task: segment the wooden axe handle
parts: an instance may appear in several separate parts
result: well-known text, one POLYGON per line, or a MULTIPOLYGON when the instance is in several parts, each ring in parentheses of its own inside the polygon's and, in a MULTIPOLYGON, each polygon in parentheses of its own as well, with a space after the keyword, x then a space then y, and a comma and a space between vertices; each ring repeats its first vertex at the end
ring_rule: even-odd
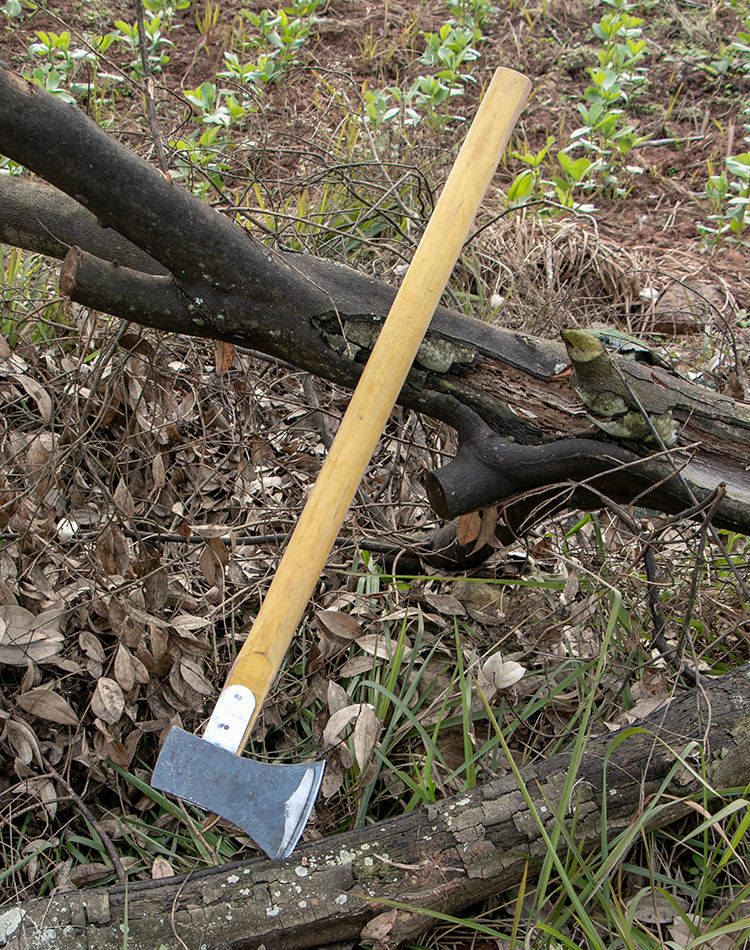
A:
POLYGON ((225 685, 248 686, 256 698, 256 709, 243 739, 243 748, 257 712, 284 659, 368 463, 400 391, 494 173, 531 88, 529 80, 516 71, 501 68, 496 71, 466 137, 343 418, 327 458, 305 506, 251 630, 234 663, 225 685))

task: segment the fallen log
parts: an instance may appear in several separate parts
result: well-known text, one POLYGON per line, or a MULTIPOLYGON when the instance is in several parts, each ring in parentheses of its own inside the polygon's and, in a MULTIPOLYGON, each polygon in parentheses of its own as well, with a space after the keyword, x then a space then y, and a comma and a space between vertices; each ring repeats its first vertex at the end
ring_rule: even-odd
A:
POLYGON ((686 692, 633 727, 588 740, 570 801, 561 800, 572 757, 566 752, 521 768, 522 788, 511 772, 467 792, 379 824, 303 845, 285 862, 255 859, 165 880, 63 893, 7 908, 0 912, 0 946, 20 950, 51 946, 58 950, 121 950, 153 950, 161 945, 199 950, 294 950, 332 945, 378 933, 379 947, 395 947, 429 929, 434 921, 420 910, 456 915, 471 905, 517 885, 525 870, 532 876, 546 854, 545 835, 561 820, 580 846, 599 841, 603 825, 611 841, 629 831, 650 802, 649 827, 662 827, 688 812, 688 799, 704 797, 705 785, 716 790, 750 783, 750 667, 746 666, 686 692), (395 909, 383 902, 407 904, 408 910, 395 909))
MULTIPOLYGON (((223 340, 259 351, 353 389, 396 292, 388 284, 332 262, 306 255, 271 251, 220 213, 162 175, 90 121, 87 116, 0 66, 0 151, 46 180, 49 185, 0 176, 0 240, 64 259, 60 288, 74 301, 121 318, 168 331, 223 340)), ((483 505, 505 504, 531 489, 561 490, 565 504, 599 508, 602 493, 623 504, 632 502, 674 513, 707 498, 720 481, 726 486, 713 517, 717 527, 750 532, 750 476, 745 468, 750 440, 750 412, 747 405, 679 379, 663 369, 612 356, 616 379, 585 380, 582 359, 571 360, 571 347, 526 336, 439 307, 399 398, 400 404, 446 422, 458 431, 459 467, 436 472, 429 495, 439 514, 449 519, 483 505), (636 424, 646 414, 675 435, 668 459, 636 424), (626 406, 617 390, 625 379, 644 412, 626 406), (595 475, 594 490, 577 491, 568 484, 584 482, 595 475)), ((506 519, 513 527, 529 521, 530 506, 515 506, 506 519)))

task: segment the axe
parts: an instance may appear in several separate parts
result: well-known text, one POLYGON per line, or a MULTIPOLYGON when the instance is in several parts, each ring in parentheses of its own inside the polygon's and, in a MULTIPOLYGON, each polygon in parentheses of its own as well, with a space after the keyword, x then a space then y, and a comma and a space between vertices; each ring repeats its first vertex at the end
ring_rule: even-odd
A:
POLYGON ((322 781, 324 763, 268 764, 241 756, 260 707, 278 671, 316 585, 349 506, 419 348, 482 200, 530 91, 530 81, 514 70, 497 69, 477 112, 349 404, 321 472, 313 488, 249 634, 234 662, 202 738, 175 727, 167 735, 153 774, 152 786, 224 817, 247 833, 271 859, 290 856, 306 825, 322 781))

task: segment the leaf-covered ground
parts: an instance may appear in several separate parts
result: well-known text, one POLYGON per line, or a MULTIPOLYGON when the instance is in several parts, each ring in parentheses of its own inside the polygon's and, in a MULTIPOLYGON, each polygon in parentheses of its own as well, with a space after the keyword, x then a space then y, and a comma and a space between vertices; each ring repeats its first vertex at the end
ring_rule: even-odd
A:
MULTIPOLYGON (((71 886, 169 874, 253 851, 251 842, 223 824, 202 828, 199 813, 155 799, 147 786, 160 741, 173 723, 198 730, 264 593, 347 400, 345 393, 250 352, 146 332, 59 300, 53 272, 32 256, 4 248, 0 353, 0 684, 0 807, 3 816, 4 896, 9 902, 71 886)), ((583 699, 596 690, 597 729, 624 724, 666 698, 682 681, 650 648, 654 628, 643 564, 646 539, 651 543, 667 637, 696 666, 720 670, 748 659, 747 538, 723 536, 728 561, 701 522, 664 521, 638 510, 633 524, 613 510, 585 517, 575 512, 543 526, 468 577, 419 566, 410 552, 435 525, 419 477, 453 450, 453 433, 427 419, 395 411, 253 739, 253 754, 274 759, 326 756, 326 784, 307 834, 319 837, 394 814, 507 770, 475 684, 482 686, 519 762, 559 750, 574 736, 583 699), (604 673, 593 682, 594 664, 606 639, 610 651, 604 673)), ((627 104, 628 119, 647 141, 616 167, 617 185, 581 195, 597 212, 583 215, 555 207, 541 189, 532 208, 510 210, 505 196, 525 163, 511 154, 537 154, 552 134, 559 148, 569 140, 599 47, 591 28, 605 9, 578 2, 526 6, 503 2, 484 22, 464 94, 450 102, 450 114, 469 116, 493 67, 512 66, 530 75, 535 90, 452 283, 449 301, 479 316, 537 334, 555 335, 562 325, 604 324, 640 335, 686 372, 742 397, 749 339, 750 274, 746 247, 727 241, 708 247, 695 225, 710 222, 706 180, 741 150, 749 69, 716 67, 741 26, 740 4, 643 4, 647 78, 627 104)), ((156 116, 176 174, 262 240, 335 257, 397 281, 461 137, 462 123, 435 115, 416 126, 360 122, 368 89, 405 88, 423 73, 424 31, 437 31, 450 14, 441 4, 333 2, 323 6, 279 83, 263 86, 232 130, 201 122, 182 94, 216 80, 227 52, 238 51, 243 9, 258 13, 265 4, 194 3, 174 14, 168 57, 155 75, 156 116), (222 135, 190 165, 185 145, 214 127, 222 135)), ((107 72, 126 78, 93 86, 90 62, 75 65, 79 104, 138 153, 153 160, 153 141, 124 46, 114 43, 103 56, 107 72)), ((134 4, 63 1, 8 23, 5 57, 15 69, 33 72, 35 31, 71 32, 71 47, 135 18, 134 4)), ((485 538, 493 513, 460 523, 462 539, 485 538)))

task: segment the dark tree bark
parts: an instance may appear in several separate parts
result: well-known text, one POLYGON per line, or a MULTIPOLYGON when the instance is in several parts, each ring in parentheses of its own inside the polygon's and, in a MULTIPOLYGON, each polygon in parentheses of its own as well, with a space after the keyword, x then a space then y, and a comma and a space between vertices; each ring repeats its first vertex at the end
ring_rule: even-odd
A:
MULTIPOLYGON (((396 291, 386 284, 320 258, 273 252, 98 129, 77 107, 63 103, 0 67, 0 151, 46 180, 48 185, 15 178, 0 178, 0 240, 64 259, 60 286, 74 301, 146 326, 224 340, 259 350, 345 386, 353 387, 396 291)), ((750 437, 750 407, 678 379, 663 370, 611 357, 608 372, 592 383, 577 361, 573 378, 568 348, 510 332, 439 307, 398 401, 450 424, 458 431, 459 449, 456 460, 429 478, 428 493, 438 513, 448 518, 494 503, 506 503, 506 521, 514 531, 532 510, 548 511, 558 504, 600 508, 602 495, 675 513, 707 497, 720 481, 727 489, 715 511, 715 524, 744 532, 750 531, 750 479, 746 467, 750 437), (655 433, 633 421, 644 414, 656 418, 655 433), (660 447, 659 427, 675 436, 660 447), (538 492, 530 502, 513 500, 532 489, 538 492)))
POLYGON ((548 850, 532 804, 548 835, 561 820, 582 851, 600 842, 602 826, 607 828, 610 843, 633 827, 647 803, 653 804, 649 827, 661 827, 688 813, 687 800, 705 797, 701 776, 715 791, 750 783, 750 668, 746 667, 683 694, 633 728, 588 740, 570 802, 561 800, 572 757, 565 752, 521 769, 522 788, 510 773, 466 793, 377 825, 301 846, 287 862, 256 859, 167 880, 65 893, 0 910, 0 946, 23 950, 52 945, 58 950, 117 950, 124 945, 123 926, 127 918, 129 950, 151 950, 159 946, 229 950, 318 948, 361 937, 381 948, 395 947, 429 929, 433 921, 419 909, 456 915, 469 906, 517 885, 526 870, 532 879, 548 850), (411 910, 393 910, 387 901, 405 903, 411 910))

